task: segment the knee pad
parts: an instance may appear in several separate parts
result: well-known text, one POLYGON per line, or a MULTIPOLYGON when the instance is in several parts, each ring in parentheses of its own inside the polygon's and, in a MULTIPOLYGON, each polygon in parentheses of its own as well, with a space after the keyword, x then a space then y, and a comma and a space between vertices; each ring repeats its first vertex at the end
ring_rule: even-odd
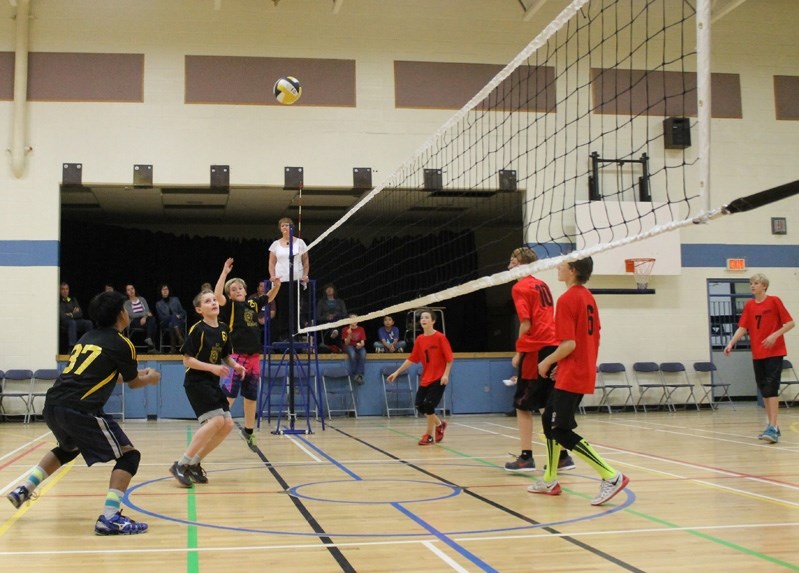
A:
POLYGON ((114 470, 123 470, 135 477, 141 460, 141 455, 139 451, 134 449, 126 452, 119 458, 118 458, 114 467, 114 470))
POLYGON ((75 459, 81 452, 77 449, 73 451, 69 451, 65 450, 59 446, 57 446, 51 450, 51 451, 59 461, 61 465, 63 465, 75 459))

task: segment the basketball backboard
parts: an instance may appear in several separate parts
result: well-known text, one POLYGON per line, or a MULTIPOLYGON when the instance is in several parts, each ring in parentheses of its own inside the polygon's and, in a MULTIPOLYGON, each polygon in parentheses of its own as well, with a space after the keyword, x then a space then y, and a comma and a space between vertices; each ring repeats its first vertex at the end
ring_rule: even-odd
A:
MULTIPOLYGON (((660 209, 666 203, 640 203, 632 201, 591 201, 577 204, 575 208, 576 232, 576 246, 578 250, 644 232, 659 224, 666 224, 671 220, 661 220, 669 214, 668 208, 660 209)), ((679 230, 674 230, 618 247, 593 256, 594 262, 594 275, 627 275, 625 260, 634 258, 651 257, 657 259, 652 271, 652 275, 681 275, 681 243, 679 230)))

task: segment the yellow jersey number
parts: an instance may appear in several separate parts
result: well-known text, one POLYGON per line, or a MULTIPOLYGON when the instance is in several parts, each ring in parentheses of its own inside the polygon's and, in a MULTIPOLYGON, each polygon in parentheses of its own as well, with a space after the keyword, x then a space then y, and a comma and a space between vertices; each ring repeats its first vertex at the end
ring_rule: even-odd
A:
POLYGON ((95 360, 99 357, 102 352, 102 348, 96 345, 90 344, 85 345, 77 344, 70 355, 68 364, 63 372, 65 374, 72 373, 74 368, 74 375, 81 375, 91 364, 95 360))

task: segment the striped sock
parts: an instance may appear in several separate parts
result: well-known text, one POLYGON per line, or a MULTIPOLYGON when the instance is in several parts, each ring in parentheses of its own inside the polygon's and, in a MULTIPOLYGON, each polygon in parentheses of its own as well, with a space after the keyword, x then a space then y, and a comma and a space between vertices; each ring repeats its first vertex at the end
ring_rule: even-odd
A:
POLYGON ((543 479, 547 484, 557 480, 557 473, 561 449, 561 445, 553 439, 547 439, 547 464, 543 479))
POLYGON ((617 471, 610 466, 584 439, 580 440, 571 451, 597 471, 602 479, 609 480, 616 476, 617 471))
POLYGON ((103 514, 106 518, 110 519, 112 517, 118 512, 120 511, 121 499, 124 493, 120 490, 114 489, 109 489, 106 496, 103 514))
POLYGON ((23 485, 27 488, 30 493, 34 491, 36 487, 47 478, 49 474, 45 470, 39 466, 37 466, 32 469, 30 474, 23 485))

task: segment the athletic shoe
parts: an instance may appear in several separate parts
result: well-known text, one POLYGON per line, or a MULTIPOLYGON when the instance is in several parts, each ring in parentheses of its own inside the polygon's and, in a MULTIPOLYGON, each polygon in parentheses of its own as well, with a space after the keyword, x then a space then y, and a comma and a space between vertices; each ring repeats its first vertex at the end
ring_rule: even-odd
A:
POLYGON ((770 426, 768 423, 767 425, 763 431, 758 435, 758 439, 764 439, 764 437, 766 433, 769 430, 770 426))
POLYGON ((137 522, 127 517, 121 515, 121 511, 117 511, 111 518, 107 518, 103 515, 100 515, 95 525, 95 534, 104 536, 109 535, 131 535, 145 533, 148 528, 148 524, 137 522))
POLYGON ((185 474, 189 477, 192 482, 201 484, 205 484, 209 481, 206 474, 205 470, 201 466, 199 462, 198 464, 186 466, 185 470, 185 474))
POLYGON ((506 471, 521 472, 530 472, 535 471, 535 463, 533 458, 525 459, 520 456, 514 461, 506 463, 504 467, 506 471))
POLYGON ((242 428, 241 434, 247 445, 252 451, 257 451, 257 447, 256 438, 254 433, 248 433, 242 428))
POLYGON ((779 436, 777 428, 773 426, 769 426, 762 435, 762 439, 765 441, 773 444, 779 442, 779 436))
POLYGON ((781 437, 781 432, 779 428, 780 427, 772 426, 776 431, 776 435, 779 437, 781 437))
POLYGON ((358 385, 362 385, 364 382, 364 376, 360 374, 355 376, 355 381, 358 385))
MULTIPOLYGON (((558 471, 568 471, 577 468, 573 459, 570 455, 566 454, 567 455, 562 455, 559 459, 558 467, 558 471)), ((543 470, 546 471, 547 467, 545 463, 543 470)))
POLYGON ((557 480, 550 483, 548 483, 542 480, 538 480, 527 488, 528 492, 553 496, 561 494, 561 488, 557 480))
POLYGON ((629 478, 620 472, 617 472, 616 476, 610 480, 601 480, 600 489, 598 495, 592 500, 591 505, 596 506, 604 504, 625 488, 629 482, 629 478))
POLYGON ((443 440, 445 431, 447 427, 447 421, 442 421, 440 425, 435 427, 435 441, 440 442, 443 440))
POLYGON ((31 494, 28 489, 24 486, 20 486, 10 491, 6 496, 7 498, 15 508, 21 507, 24 503, 28 502, 29 503, 31 499, 35 497, 35 494, 31 494))
POLYGON ((419 439, 418 445, 423 446, 434 445, 435 443, 433 437, 428 434, 424 434, 420 440, 419 439))
POLYGON ((187 469, 189 466, 180 464, 176 461, 174 462, 169 471, 182 487, 190 488, 193 487, 193 482, 191 478, 187 473, 187 469))

